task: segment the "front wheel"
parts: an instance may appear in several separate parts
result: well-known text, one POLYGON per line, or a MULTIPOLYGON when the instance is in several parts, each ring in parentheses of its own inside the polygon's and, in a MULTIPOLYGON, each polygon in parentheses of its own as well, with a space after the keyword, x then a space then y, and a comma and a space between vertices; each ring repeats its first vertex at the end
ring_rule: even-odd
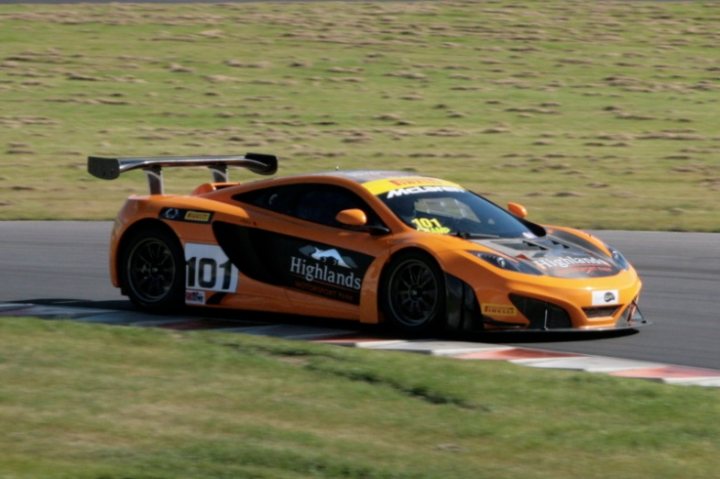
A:
POLYGON ((122 269, 125 289, 131 301, 141 308, 157 312, 172 310, 184 304, 185 263, 184 257, 180 243, 174 235, 160 228, 148 228, 134 233, 129 240, 122 256, 122 269))
POLYGON ((383 283, 382 306, 383 312, 391 327, 406 333, 415 334, 425 334, 438 330, 445 322, 446 318, 445 295, 445 287, 443 273, 434 260, 427 255, 419 252, 404 253, 393 259, 388 267, 383 283))

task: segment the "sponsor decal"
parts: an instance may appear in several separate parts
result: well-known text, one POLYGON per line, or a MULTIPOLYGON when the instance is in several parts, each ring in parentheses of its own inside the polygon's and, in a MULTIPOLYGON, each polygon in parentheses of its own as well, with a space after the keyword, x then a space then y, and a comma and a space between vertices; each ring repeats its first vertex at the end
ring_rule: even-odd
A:
POLYGON ((414 188, 433 187, 446 187, 457 188, 452 191, 463 191, 463 188, 456 184, 448 181, 434 178, 420 177, 408 176, 410 177, 400 177, 375 180, 364 183, 363 186, 372 194, 378 196, 397 190, 409 190, 414 188))
POLYGON ((197 211, 193 211, 191 210, 186 212, 183 218, 186 221, 195 222, 206 223, 210 222, 212 216, 212 212, 197 211))
POLYGON ((328 286, 344 288, 353 291, 357 291, 361 289, 362 278, 358 276, 354 270, 357 266, 351 257, 341 255, 337 250, 332 248, 325 250, 309 245, 300 249, 299 253, 303 256, 290 256, 289 272, 308 283, 320 283, 328 286))
POLYGON ((185 295, 185 303, 189 305, 204 305, 206 302, 205 295, 205 291, 190 290, 186 290, 185 295))
POLYGON ((186 265, 186 287, 188 291, 195 290, 226 292, 235 292, 237 288, 239 271, 231 262, 220 247, 216 245, 192 243, 186 243, 184 250, 186 265))
POLYGON ((502 316, 506 317, 511 316, 516 316, 518 313, 517 309, 513 306, 509 305, 493 304, 483 304, 481 307, 481 311, 483 315, 492 316, 502 316))
POLYGON ((609 268, 611 267, 610 263, 601 259, 588 256, 577 257, 573 256, 561 256, 557 257, 543 257, 534 259, 534 263, 541 268, 546 269, 564 269, 579 266, 606 267, 609 268))
POLYGON ((403 188, 392 190, 387 193, 387 199, 391 199, 397 197, 426 193, 443 192, 460 192, 464 191, 462 188, 454 186, 412 186, 414 187, 403 188))
POLYGON ((620 297, 618 290, 601 290, 599 291, 592 291, 592 305, 595 306, 610 305, 614 305, 619 304, 620 297))
POLYGON ((179 209, 175 208, 165 208, 167 209, 163 209, 161 213, 161 217, 171 220, 176 220, 181 217, 181 212, 179 209))
POLYGON ((209 223, 214 213, 206 211, 190 210, 175 208, 163 208, 160 213, 161 218, 174 221, 181 221, 195 223, 209 223))
POLYGON ((443 180, 420 177, 411 177, 407 178, 388 179, 387 182, 397 187, 401 187, 420 186, 434 184, 442 184, 446 182, 443 180))
MULTIPOLYGON (((248 228, 240 225, 214 221, 213 230, 224 253, 230 258, 233 265, 241 271, 243 276, 267 284, 301 291, 305 293, 354 304, 359 304, 364 276, 374 257, 357 250, 350 250, 334 245, 255 228, 248 228)), ((224 257, 204 254, 203 257, 215 259, 217 279, 215 285, 222 286, 221 278, 225 278, 226 267, 224 257)), ((211 282, 212 278, 209 271, 205 271, 204 280, 211 282)))
POLYGON ((337 249, 332 248, 323 250, 314 246, 306 246, 300 249, 300 252, 318 261, 328 264, 337 265, 346 268, 355 268, 357 267, 354 261, 348 256, 342 256, 337 249))
POLYGON ((513 257, 518 260, 526 261, 545 275, 562 278, 586 278, 611 276, 620 272, 615 264, 605 255, 597 255, 592 252, 550 237, 546 238, 533 238, 527 237, 527 239, 504 239, 480 241, 476 243, 488 245, 503 254, 513 257))

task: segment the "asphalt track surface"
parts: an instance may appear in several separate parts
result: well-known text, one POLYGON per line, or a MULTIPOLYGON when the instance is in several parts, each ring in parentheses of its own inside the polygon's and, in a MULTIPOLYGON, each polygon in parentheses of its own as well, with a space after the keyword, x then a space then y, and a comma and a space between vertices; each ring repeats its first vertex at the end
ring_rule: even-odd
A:
MULTIPOLYGON (((600 231, 597 235, 625 253, 638 270, 645 284, 640 304, 644 315, 654 323, 633 334, 618 335, 572 334, 514 334, 486 335, 478 340, 568 352, 642 360, 705 368, 720 369, 720 234, 600 231)), ((88 306, 125 310, 133 307, 108 281, 107 252, 111 222, 59 222, 9 221, 0 223, 0 302, 27 303, 45 303, 51 300, 67 300, 88 306)), ((281 317, 282 322, 304 322, 305 318, 281 317)), ((346 328, 353 323, 342 322, 346 328)))

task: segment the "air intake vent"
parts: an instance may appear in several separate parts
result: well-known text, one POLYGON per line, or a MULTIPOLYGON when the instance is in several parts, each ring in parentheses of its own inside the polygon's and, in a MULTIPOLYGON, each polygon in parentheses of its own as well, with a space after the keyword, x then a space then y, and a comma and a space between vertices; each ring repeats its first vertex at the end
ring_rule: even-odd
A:
POLYGON ((513 294, 509 296, 511 301, 530 322, 529 328, 534 329, 567 329, 572 327, 572 323, 569 314, 562 308, 554 304, 531 298, 513 294))
POLYGON ((599 318, 606 317, 613 317, 619 309, 619 306, 603 306, 599 307, 595 307, 583 308, 584 312, 589 319, 599 318))

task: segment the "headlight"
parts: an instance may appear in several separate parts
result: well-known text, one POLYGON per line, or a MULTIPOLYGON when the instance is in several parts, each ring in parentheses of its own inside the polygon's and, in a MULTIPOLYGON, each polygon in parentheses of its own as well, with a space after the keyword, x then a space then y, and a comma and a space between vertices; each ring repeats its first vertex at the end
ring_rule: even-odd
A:
POLYGON ((528 274, 537 275, 544 275, 541 271, 523 262, 506 257, 494 254, 475 251, 470 251, 471 254, 501 269, 528 274))
POLYGON ((630 269, 630 264, 621 252, 616 249, 612 247, 608 246, 608 248, 611 254, 613 259, 617 266, 624 270, 630 269))

